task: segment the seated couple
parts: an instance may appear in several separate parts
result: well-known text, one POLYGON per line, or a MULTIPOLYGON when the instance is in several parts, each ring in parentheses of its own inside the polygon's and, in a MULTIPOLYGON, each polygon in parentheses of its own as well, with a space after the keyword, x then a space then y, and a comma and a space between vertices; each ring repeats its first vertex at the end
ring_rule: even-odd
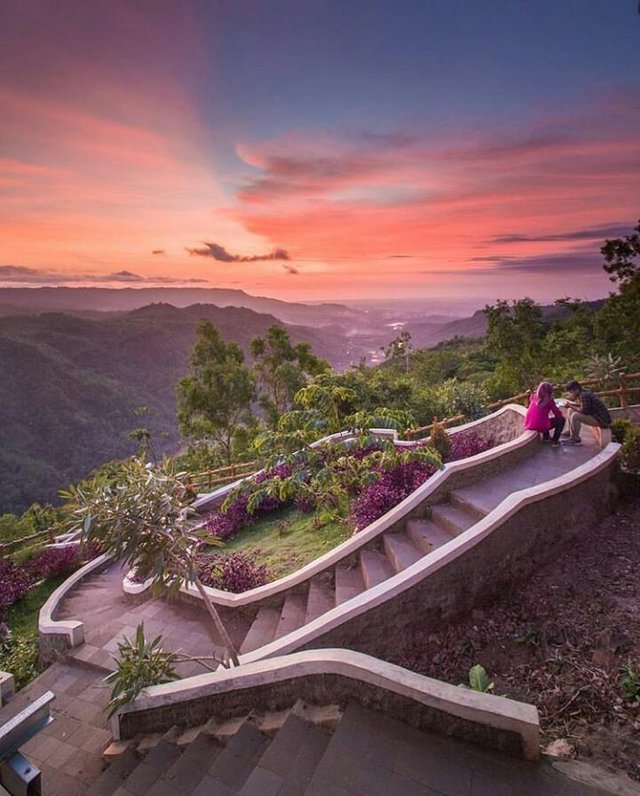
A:
MULTIPOLYGON (((611 426, 611 417, 605 404, 589 390, 584 390, 577 381, 570 381, 565 388, 573 400, 565 402, 569 431, 562 435, 569 437, 566 444, 581 445, 580 431, 582 424, 604 428, 611 426)), ((535 393, 531 397, 525 420, 525 428, 541 432, 545 441, 550 439, 549 433, 553 428, 553 446, 560 445, 560 437, 566 421, 553 397, 553 386, 548 382, 542 382, 535 393)))

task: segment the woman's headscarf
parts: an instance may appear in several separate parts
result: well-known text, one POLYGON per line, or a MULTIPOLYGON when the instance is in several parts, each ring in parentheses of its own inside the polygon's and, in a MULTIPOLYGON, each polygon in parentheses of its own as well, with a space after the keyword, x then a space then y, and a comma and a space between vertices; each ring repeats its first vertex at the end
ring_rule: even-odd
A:
POLYGON ((552 400, 553 396, 553 386, 550 382, 544 381, 539 384, 536 393, 538 405, 544 405, 548 403, 552 400))

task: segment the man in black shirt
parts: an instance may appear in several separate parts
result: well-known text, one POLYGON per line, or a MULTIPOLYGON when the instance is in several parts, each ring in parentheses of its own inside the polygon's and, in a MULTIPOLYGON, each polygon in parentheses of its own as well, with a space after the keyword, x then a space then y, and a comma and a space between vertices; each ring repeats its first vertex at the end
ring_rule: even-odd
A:
POLYGON ((569 436, 566 444, 581 445, 580 430, 582 424, 604 428, 609 428, 611 424, 611 416, 605 404, 589 390, 584 390, 578 381, 571 381, 564 387, 572 396, 572 401, 567 402, 568 412, 569 436))

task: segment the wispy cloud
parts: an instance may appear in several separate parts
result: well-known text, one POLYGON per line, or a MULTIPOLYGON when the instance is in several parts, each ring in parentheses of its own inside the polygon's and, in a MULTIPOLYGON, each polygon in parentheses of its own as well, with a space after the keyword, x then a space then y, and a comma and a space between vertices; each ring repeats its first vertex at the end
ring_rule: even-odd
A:
POLYGON ((208 283, 208 280, 195 278, 177 278, 162 276, 144 276, 125 270, 110 273, 100 274, 67 273, 51 270, 11 265, 0 265, 0 283, 23 284, 37 284, 60 285, 93 283, 110 285, 116 283, 139 284, 199 284, 208 283))
POLYGON ((620 237, 626 235, 632 225, 630 221, 626 223, 618 222, 607 225, 603 225, 587 228, 554 233, 533 235, 513 234, 498 235, 491 239, 489 243, 500 243, 549 242, 591 240, 601 241, 601 240, 620 237))
POLYGON ((284 263, 283 262, 282 267, 288 274, 295 275, 299 274, 299 270, 294 266, 290 264, 284 263))
POLYGON ((209 257, 221 262, 230 263, 248 263, 266 261, 287 261, 291 259, 287 251, 277 248, 270 253, 261 255, 245 256, 237 255, 229 253, 224 247, 218 244, 210 242, 204 242, 203 246, 199 248, 193 248, 185 247, 189 254, 193 256, 209 257))
POLYGON ((489 255, 470 258, 468 262, 487 263, 487 267, 481 267, 469 270, 468 274, 487 274, 491 272, 514 273, 537 275, 544 274, 548 277, 559 273, 575 275, 581 274, 593 275, 602 273, 602 257, 597 252, 580 249, 574 249, 559 253, 553 253, 520 257, 500 255, 489 255))

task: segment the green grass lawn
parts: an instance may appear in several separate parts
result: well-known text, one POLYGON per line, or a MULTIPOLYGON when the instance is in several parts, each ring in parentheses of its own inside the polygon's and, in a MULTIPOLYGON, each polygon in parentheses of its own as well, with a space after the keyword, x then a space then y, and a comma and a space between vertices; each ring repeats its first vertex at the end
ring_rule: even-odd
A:
POLYGON ((260 562, 266 564, 270 573, 270 579, 274 580, 289 574, 335 547, 349 538, 351 532, 343 523, 331 522, 317 527, 317 513, 303 513, 292 507, 275 512, 240 531, 221 548, 221 552, 241 550, 251 552, 260 550, 260 562))

